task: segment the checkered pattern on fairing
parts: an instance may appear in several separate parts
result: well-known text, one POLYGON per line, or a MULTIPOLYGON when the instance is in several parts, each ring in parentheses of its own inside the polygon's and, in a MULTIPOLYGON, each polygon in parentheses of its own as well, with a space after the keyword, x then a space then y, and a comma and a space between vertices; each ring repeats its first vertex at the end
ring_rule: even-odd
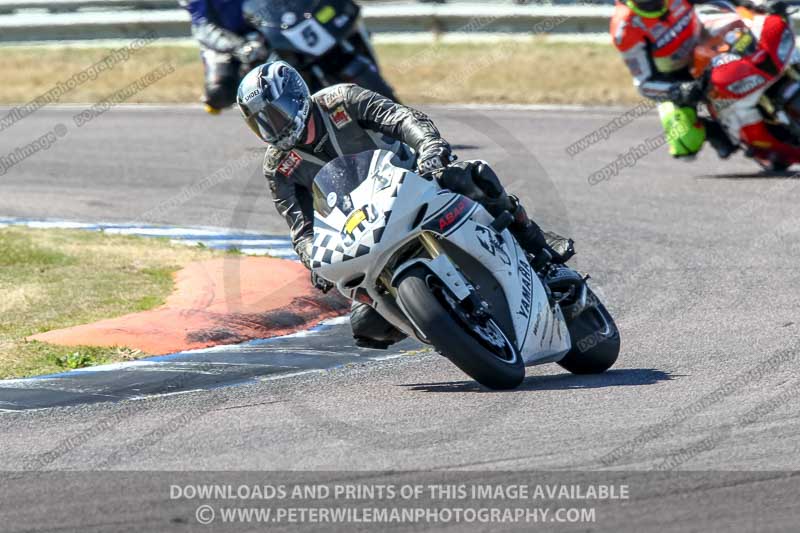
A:
MULTIPOLYGON (((342 242, 342 235, 316 228, 312 251, 312 269, 335 263, 345 262, 370 253, 372 247, 379 242, 393 212, 389 209, 378 222, 373 224, 362 222, 357 226, 354 234, 359 242, 355 250, 348 247, 349 254, 345 252, 342 242), (365 234, 368 225, 372 226, 371 230, 365 234)), ((364 202, 371 202, 372 189, 369 187, 351 192, 352 200, 357 206, 359 201, 364 202)), ((396 198, 405 179, 404 172, 397 181, 391 194, 391 198, 396 198)), ((375 210, 371 203, 368 208, 375 210)))
POLYGON ((364 233, 355 249, 348 247, 350 254, 346 253, 342 243, 342 236, 329 232, 317 231, 312 247, 312 267, 317 268, 323 265, 329 265, 334 263, 345 262, 370 253, 373 246, 379 242, 391 213, 391 211, 387 211, 383 217, 383 222, 378 226, 373 227, 371 231, 366 233, 368 224, 362 221, 356 228, 355 235, 360 235, 364 233))

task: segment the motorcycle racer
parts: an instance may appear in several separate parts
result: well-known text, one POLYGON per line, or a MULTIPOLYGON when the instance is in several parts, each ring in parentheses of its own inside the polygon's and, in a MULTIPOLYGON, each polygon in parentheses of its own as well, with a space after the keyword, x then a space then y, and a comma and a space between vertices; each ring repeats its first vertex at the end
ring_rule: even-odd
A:
MULTIPOLYGON (((246 75, 239 88, 237 102, 247 124, 267 146, 264 162, 264 172, 277 208, 289 225, 294 247, 303 264, 311 269, 314 213, 312 202, 312 189, 315 176, 326 163, 340 156, 378 149, 394 151, 402 159, 411 161, 416 153, 416 166, 421 175, 437 175, 442 186, 480 202, 496 217, 505 211, 512 212, 514 220, 509 228, 525 250, 536 255, 546 250, 555 262, 564 262, 574 254, 571 240, 543 232, 527 215, 517 198, 507 194, 491 167, 483 161, 454 162, 450 146, 427 115, 353 84, 342 84, 327 88, 312 95, 299 73, 284 61, 275 61, 258 67, 246 75)), ((360 345, 384 348, 404 337, 368 306, 355 302, 351 314, 354 337, 360 345)), ((327 292, 333 285, 312 273, 312 284, 327 292)))
POLYGON ((205 75, 205 93, 204 102, 208 112, 214 114, 234 104, 242 70, 246 71, 267 59, 269 52, 265 44, 244 19, 242 11, 243 0, 179 0, 180 5, 191 14, 192 34, 200 43, 205 75))
POLYGON ((704 95, 704 81, 691 78, 690 71, 694 50, 705 30, 695 10, 695 4, 713 4, 732 11, 737 6, 758 9, 753 3, 743 0, 727 2, 700 0, 617 0, 610 25, 611 35, 634 79, 634 83, 642 96, 660 103, 658 109, 671 154, 675 157, 691 157, 699 152, 706 138, 721 158, 726 158, 736 151, 737 147, 719 124, 711 120, 697 116, 696 107, 704 95))

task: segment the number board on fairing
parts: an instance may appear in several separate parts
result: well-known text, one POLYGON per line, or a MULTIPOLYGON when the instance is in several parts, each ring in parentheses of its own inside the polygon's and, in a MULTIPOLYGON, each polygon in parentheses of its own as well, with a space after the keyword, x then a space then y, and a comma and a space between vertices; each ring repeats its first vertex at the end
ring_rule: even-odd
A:
POLYGON ((323 55, 336 44, 336 40, 316 19, 310 18, 283 32, 283 34, 297 50, 310 55, 317 56, 323 55))

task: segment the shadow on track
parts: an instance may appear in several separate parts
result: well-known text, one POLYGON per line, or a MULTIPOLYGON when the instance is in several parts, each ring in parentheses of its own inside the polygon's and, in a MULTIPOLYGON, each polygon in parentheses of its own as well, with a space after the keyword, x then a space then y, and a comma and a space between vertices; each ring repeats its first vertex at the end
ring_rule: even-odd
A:
POLYGON ((621 369, 609 371, 599 375, 583 375, 563 374, 544 376, 528 376, 520 386, 511 391, 494 391, 486 388, 473 381, 460 381, 401 385, 413 391, 440 393, 467 392, 489 393, 496 392, 541 391, 602 388, 613 387, 652 385, 659 382, 672 380, 674 376, 670 373, 654 369, 621 369))
POLYGON ((454 150, 476 150, 480 148, 479 146, 468 144, 453 144, 455 145, 451 145, 451 149, 454 150))
POLYGON ((757 179, 762 180, 785 179, 796 179, 800 178, 800 172, 794 172, 789 170, 785 171, 769 171, 763 170, 750 173, 725 174, 715 175, 709 174, 695 177, 698 179, 734 180, 742 180, 757 179))

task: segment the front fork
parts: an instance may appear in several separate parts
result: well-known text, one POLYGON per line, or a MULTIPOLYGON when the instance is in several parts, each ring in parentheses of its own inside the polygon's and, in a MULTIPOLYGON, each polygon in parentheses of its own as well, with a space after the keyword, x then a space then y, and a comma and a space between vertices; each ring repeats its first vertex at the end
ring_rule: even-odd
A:
POLYGON ((419 236, 420 243, 430 257, 426 258, 420 257, 406 262, 397 270, 391 274, 390 286, 396 288, 402 274, 414 266, 421 265, 435 275, 446 289, 460 302, 468 299, 472 294, 471 286, 443 250, 435 237, 427 232, 422 232, 419 236))
MULTIPOLYGON (((488 305, 469 281, 465 278, 457 267, 449 258, 434 235, 428 232, 422 232, 419 236, 419 241, 422 247, 428 253, 429 258, 418 258, 407 262, 397 271, 392 274, 390 285, 395 290, 402 273, 417 265, 422 265, 441 283, 441 288, 450 293, 467 314, 471 315, 479 324, 485 325, 491 317, 488 305)), ((383 275, 389 276, 388 272, 384 271, 383 275)), ((381 278, 384 283, 386 278, 381 278)))
MULTIPOLYGON (((428 254, 431 259, 435 259, 443 254, 443 250, 435 237, 428 232, 422 232, 419 236, 419 242, 422 247, 428 254)), ((383 271, 378 278, 383 288, 389 292, 392 296, 396 297, 396 289, 397 273, 387 266, 383 271)), ((418 263, 419 261, 414 262, 418 263)), ((401 269, 405 270, 406 268, 401 269)))
POLYGON ((419 237, 421 243, 423 247, 429 254, 432 259, 435 259, 441 255, 442 255, 443 251, 437 240, 431 233, 427 232, 422 232, 419 237))

